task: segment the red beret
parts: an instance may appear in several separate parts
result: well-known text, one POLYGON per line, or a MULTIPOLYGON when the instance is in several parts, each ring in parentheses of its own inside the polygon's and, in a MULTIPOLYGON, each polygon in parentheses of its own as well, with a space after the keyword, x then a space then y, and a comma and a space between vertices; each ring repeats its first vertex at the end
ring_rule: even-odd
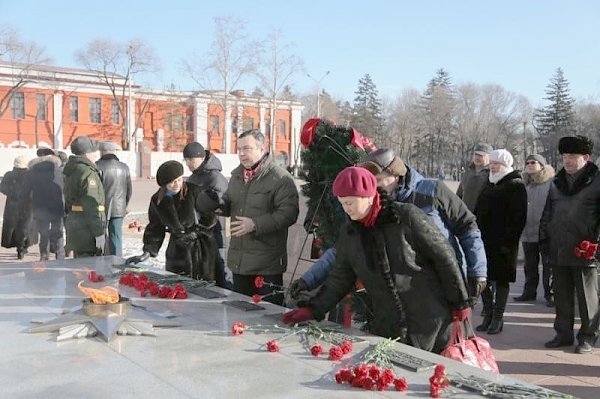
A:
POLYGON ((375 177, 371 172, 364 168, 360 167, 347 167, 337 175, 333 184, 333 194, 338 197, 346 197, 350 196, 365 197, 374 197, 377 191, 377 182, 375 177))

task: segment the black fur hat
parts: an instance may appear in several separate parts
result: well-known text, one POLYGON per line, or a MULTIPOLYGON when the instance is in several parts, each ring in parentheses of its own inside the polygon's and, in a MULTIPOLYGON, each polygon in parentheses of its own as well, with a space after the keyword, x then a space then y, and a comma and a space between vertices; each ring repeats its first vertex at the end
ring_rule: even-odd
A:
POLYGON ((164 186, 179 177, 183 175, 184 171, 182 164, 177 161, 171 160, 167 161, 160 165, 156 173, 156 180, 159 186, 164 186))
POLYGON ((560 154, 568 153, 569 154, 592 154, 594 145, 592 140, 584 136, 580 135, 574 136, 567 136, 563 137, 559 140, 558 149, 560 154))

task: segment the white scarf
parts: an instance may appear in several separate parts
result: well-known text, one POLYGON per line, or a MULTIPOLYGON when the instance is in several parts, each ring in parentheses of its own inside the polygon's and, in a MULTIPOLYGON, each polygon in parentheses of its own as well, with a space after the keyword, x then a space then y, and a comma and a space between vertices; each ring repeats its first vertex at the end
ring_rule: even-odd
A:
POLYGON ((489 180, 492 184, 496 184, 497 183, 504 177, 510 173, 514 170, 512 167, 507 166, 505 169, 495 174, 492 174, 490 170, 489 179, 489 180))

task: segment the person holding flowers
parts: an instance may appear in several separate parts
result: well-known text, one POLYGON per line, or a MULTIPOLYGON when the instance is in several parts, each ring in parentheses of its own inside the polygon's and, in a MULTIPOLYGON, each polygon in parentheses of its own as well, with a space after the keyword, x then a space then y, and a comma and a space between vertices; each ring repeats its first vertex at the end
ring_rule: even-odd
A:
POLYGON ((589 138, 582 136, 566 136, 559 139, 558 150, 562 157, 563 168, 559 171, 550 187, 545 207, 541 218, 539 243, 548 248, 549 262, 552 268, 556 316, 554 323, 555 337, 544 345, 548 348, 556 348, 573 345, 574 337, 575 297, 577 302, 581 324, 577 335, 578 343, 574 351, 579 354, 591 353, 599 335, 600 313, 598 297, 598 276, 597 245, 600 234, 600 218, 598 210, 600 199, 600 174, 598 168, 590 159, 593 149, 593 143, 589 138))
POLYGON ((306 306, 286 313, 283 317, 283 323, 294 324, 313 319, 322 320, 325 313, 331 309, 352 289, 357 278, 362 281, 373 304, 373 318, 371 332, 384 337, 399 338, 403 342, 418 348, 437 353, 441 352, 449 342, 451 321, 455 318, 459 320, 467 319, 470 310, 466 285, 452 247, 426 214, 413 205, 394 202, 384 191, 377 191, 377 179, 366 169, 359 167, 348 167, 338 174, 333 184, 333 191, 350 220, 342 228, 336 244, 337 261, 324 284, 306 306))

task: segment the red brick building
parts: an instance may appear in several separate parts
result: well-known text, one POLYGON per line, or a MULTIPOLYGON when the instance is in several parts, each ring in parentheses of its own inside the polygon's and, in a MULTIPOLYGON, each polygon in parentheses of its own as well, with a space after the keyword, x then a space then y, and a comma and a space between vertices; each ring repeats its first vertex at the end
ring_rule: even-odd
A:
POLYGON ((285 165, 293 164, 299 147, 302 105, 298 102, 279 101, 275 113, 275 132, 270 131, 271 106, 268 98, 246 96, 243 91, 233 92, 227 96, 229 120, 224 119, 224 93, 216 91, 187 92, 150 90, 128 82, 121 76, 110 76, 114 83, 112 87, 105 83, 96 73, 85 70, 37 65, 33 66, 0 62, 0 147, 16 148, 32 148, 44 146, 59 149, 67 148, 76 137, 86 135, 98 140, 110 140, 120 144, 124 150, 135 151, 141 141, 148 142, 153 151, 180 152, 187 142, 198 141, 213 152, 236 153, 236 135, 250 128, 260 129, 266 135, 268 143, 275 136, 274 155, 285 165), (228 139, 224 137, 226 126, 230 126, 231 135, 228 139), (116 96, 112 94, 111 88, 116 92, 116 96))

